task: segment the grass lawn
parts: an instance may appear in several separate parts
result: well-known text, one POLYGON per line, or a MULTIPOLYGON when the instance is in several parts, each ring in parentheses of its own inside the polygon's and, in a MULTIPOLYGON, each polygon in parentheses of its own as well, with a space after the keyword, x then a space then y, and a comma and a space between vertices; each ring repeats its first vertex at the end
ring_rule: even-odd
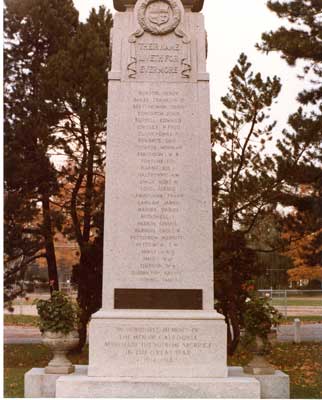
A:
MULTIPOLYGON (((23 390, 24 374, 33 367, 45 367, 51 359, 51 353, 46 347, 40 344, 20 344, 16 345, 4 345, 4 397, 9 398, 19 398, 24 397, 24 388, 23 390)), ((73 364, 88 364, 88 349, 87 347, 81 355, 72 355, 69 357, 73 364)))
POLYGON ((38 316, 18 315, 13 315, 5 314, 4 317, 4 325, 29 326, 31 327, 35 326, 38 326, 39 317, 38 316))
MULTIPOLYGON (((19 315, 11 315, 5 314, 4 317, 4 325, 28 326, 38 326, 39 317, 37 316, 19 315)), ((288 324, 293 323, 295 318, 299 318, 303 323, 322 323, 322 316, 303 316, 295 317, 297 316, 291 317, 283 318, 281 322, 283 324, 288 324)))
POLYGON ((287 299, 281 298, 274 298, 270 303, 274 306, 285 306, 287 303, 287 306, 317 306, 322 306, 322 297, 314 298, 290 298, 288 297, 287 299))
MULTIPOLYGON (((299 344, 283 343, 275 345, 271 354, 267 359, 278 369, 280 369, 290 375, 291 381, 291 398, 314 399, 318 399, 322 398, 322 344, 312 343, 299 344)), ((42 345, 5 345, 4 350, 4 385, 5 391, 4 395, 6 398, 23 397, 23 381, 24 373, 33 367, 44 367, 48 362, 50 358, 50 352, 42 345)), ((250 358, 249 353, 243 350, 239 350, 235 356, 229 359, 229 365, 246 365, 250 358)), ((88 364, 88 349, 86 348, 82 355, 72 355, 70 358, 74 364, 88 364)))
POLYGON ((300 319, 302 323, 306 324, 315 323, 322 323, 322 315, 320 316, 293 316, 285 318, 285 317, 281 319, 281 324, 292 324, 294 323, 294 319, 300 319))

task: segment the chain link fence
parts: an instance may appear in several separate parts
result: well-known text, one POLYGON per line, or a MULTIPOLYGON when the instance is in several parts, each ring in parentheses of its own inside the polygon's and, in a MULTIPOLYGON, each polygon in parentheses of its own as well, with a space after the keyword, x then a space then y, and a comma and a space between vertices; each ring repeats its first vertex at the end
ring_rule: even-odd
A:
POLYGON ((260 295, 269 299, 272 306, 276 307, 283 315, 284 317, 301 316, 322 316, 322 290, 315 290, 287 289, 283 290, 265 289, 258 290, 260 295))

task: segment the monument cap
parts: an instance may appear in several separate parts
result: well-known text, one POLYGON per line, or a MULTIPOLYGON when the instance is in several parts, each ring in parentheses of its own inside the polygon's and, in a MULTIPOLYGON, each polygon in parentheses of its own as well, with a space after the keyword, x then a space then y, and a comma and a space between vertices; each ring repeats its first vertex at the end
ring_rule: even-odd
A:
MULTIPOLYGON (((192 11, 195 12, 199 12, 203 9, 204 0, 181 0, 184 6, 189 7, 191 7, 192 11)), ((126 10, 126 6, 134 6, 137 1, 138 0, 113 0, 114 6, 116 10, 121 12, 126 10)))

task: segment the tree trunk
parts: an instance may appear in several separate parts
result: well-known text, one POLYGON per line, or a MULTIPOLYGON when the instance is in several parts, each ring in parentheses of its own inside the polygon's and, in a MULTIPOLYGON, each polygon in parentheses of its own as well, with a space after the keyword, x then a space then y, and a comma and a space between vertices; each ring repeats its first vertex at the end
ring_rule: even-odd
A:
MULTIPOLYGON (((91 225, 92 213, 93 191, 94 164, 94 144, 90 139, 90 147, 88 153, 88 157, 86 179, 85 199, 84 206, 84 215, 83 236, 83 241, 87 244, 90 240, 91 225)), ((91 139, 92 135, 89 135, 91 139)))
POLYGON ((80 325, 78 330, 79 336, 79 343, 77 347, 74 351, 76 353, 81 353, 83 349, 83 348, 86 344, 87 336, 87 328, 91 315, 88 313, 84 311, 81 312, 80 321, 80 325))
POLYGON ((90 319, 91 315, 90 309, 88 305, 90 296, 89 289, 88 285, 89 285, 87 272, 88 266, 88 260, 87 253, 88 249, 87 246, 81 246, 81 252, 80 261, 78 266, 79 270, 77 301, 80 309, 80 325, 78 330, 79 336, 79 343, 74 352, 80 353, 86 343, 87 333, 87 326, 90 319))
POLYGON ((239 321, 236 308, 234 305, 230 305, 230 308, 228 312, 229 323, 228 328, 229 332, 228 337, 228 353, 230 356, 234 354, 236 350, 240 340, 240 330, 239 321), (231 327, 232 329, 232 335, 231 332, 231 327))
POLYGON ((50 293, 52 294, 53 291, 59 291, 59 285, 57 267, 55 251, 54 242, 54 237, 52 229, 52 219, 50 213, 50 203, 48 194, 43 194, 42 197, 43 221, 43 227, 45 242, 46 257, 47 261, 49 282, 50 284, 50 293))
POLYGON ((83 209, 84 213, 84 220, 82 236, 82 241, 80 247, 80 251, 81 253, 79 267, 80 271, 79 274, 80 278, 78 284, 78 294, 77 298, 80 309, 81 307, 81 312, 79 332, 79 344, 75 351, 80 353, 85 345, 87 337, 87 326, 92 314, 92 309, 90 288, 88 286, 88 277, 91 266, 88 253, 90 244, 91 221, 92 215, 93 184, 94 152, 94 144, 92 140, 92 134, 89 133, 90 147, 88 151, 87 157, 85 200, 83 209))

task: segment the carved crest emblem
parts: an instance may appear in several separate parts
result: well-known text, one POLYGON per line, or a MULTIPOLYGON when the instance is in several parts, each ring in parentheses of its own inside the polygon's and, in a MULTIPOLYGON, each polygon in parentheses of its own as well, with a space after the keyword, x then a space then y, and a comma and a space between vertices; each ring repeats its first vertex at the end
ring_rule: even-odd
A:
POLYGON ((162 1, 157 1, 155 2, 150 4, 147 8, 146 13, 148 18, 150 22, 159 26, 165 24, 169 21, 170 17, 170 12, 171 12, 169 4, 166 3, 162 1))
POLYGON ((142 0, 138 6, 138 20, 139 24, 143 31, 149 32, 153 34, 158 35, 166 34, 175 30, 178 26, 181 20, 182 16, 182 12, 178 2, 178 0, 142 0))
POLYGON ((135 42, 147 32, 153 35, 166 35, 174 31, 175 36, 181 39, 183 45, 181 59, 181 77, 189 80, 192 68, 191 53, 190 47, 191 43, 190 38, 183 29, 183 23, 184 9, 181 0, 138 0, 135 7, 135 11, 137 18, 138 26, 135 32, 131 34, 128 40, 130 44, 130 54, 127 66, 128 76, 131 79, 135 79, 137 75, 137 65, 138 61, 136 53, 136 49, 135 42))

